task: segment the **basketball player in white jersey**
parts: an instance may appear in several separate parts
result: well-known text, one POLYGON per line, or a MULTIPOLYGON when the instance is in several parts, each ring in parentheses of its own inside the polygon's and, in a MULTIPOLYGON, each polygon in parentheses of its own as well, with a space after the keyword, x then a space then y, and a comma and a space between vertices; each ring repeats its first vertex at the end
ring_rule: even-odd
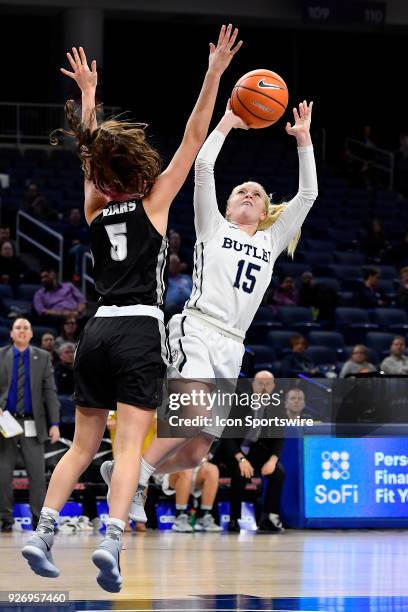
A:
POLYGON ((140 124, 110 120, 97 124, 95 116, 96 62, 89 69, 83 48, 67 54, 73 71, 61 70, 76 82, 82 91, 82 121, 76 116, 72 104, 68 104, 67 118, 82 161, 85 177, 85 216, 90 227, 90 240, 93 257, 95 286, 99 296, 97 313, 87 324, 78 346, 74 365, 75 383, 76 421, 73 445, 58 464, 52 475, 37 529, 21 551, 35 573, 47 577, 58 577, 59 571, 53 560, 51 550, 57 518, 80 476, 92 460, 100 445, 110 409, 118 410, 118 424, 115 441, 115 467, 112 478, 112 495, 106 535, 91 558, 99 569, 98 584, 107 591, 118 592, 122 584, 119 561, 122 537, 132 496, 138 481, 138 470, 134 470, 135 456, 140 457, 143 443, 161 397, 156 381, 164 376, 167 364, 162 349, 164 345, 163 303, 168 265, 168 242, 166 235, 169 207, 186 179, 194 159, 205 139, 215 104, 220 78, 242 43, 235 44, 238 31, 230 26, 221 28, 217 45, 210 43, 209 63, 200 95, 186 126, 183 140, 167 168, 161 173, 159 155, 147 142, 140 124))
MULTIPOLYGON (((302 102, 293 110, 294 124, 287 123, 285 131, 296 139, 299 159, 299 188, 295 197, 285 205, 272 205, 263 187, 257 183, 248 181, 234 188, 228 200, 226 218, 219 213, 214 178, 214 165, 226 137, 232 128, 248 128, 230 109, 206 141, 197 157, 195 165, 195 192, 194 197, 196 240, 192 294, 181 315, 174 316, 169 323, 169 337, 172 361, 168 376, 186 381, 225 379, 236 380, 239 375, 244 349, 243 341, 271 279, 276 258, 286 249, 292 256, 299 238, 301 226, 318 195, 316 170, 310 130, 313 103, 302 102)), ((214 439, 222 434, 219 428, 205 427, 193 438, 156 438, 142 456, 139 486, 132 502, 129 516, 139 521, 146 520, 141 492, 153 472, 168 473, 194 467, 208 451, 214 439)))

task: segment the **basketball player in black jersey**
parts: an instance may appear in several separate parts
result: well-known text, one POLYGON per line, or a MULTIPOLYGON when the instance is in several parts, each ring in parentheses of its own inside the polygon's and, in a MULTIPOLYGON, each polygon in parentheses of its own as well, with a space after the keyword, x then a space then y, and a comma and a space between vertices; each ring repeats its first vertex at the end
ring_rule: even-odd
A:
POLYGON ((160 174, 160 156, 147 142, 142 125, 111 120, 97 125, 95 113, 95 94, 97 82, 96 61, 89 68, 83 48, 73 48, 67 55, 72 71, 61 69, 64 74, 76 81, 82 92, 82 120, 76 119, 72 103, 67 103, 67 119, 76 140, 85 176, 85 216, 90 227, 95 283, 100 305, 96 314, 87 324, 78 346, 75 362, 76 427, 73 445, 58 464, 52 475, 37 530, 27 542, 22 552, 33 570, 41 576, 56 577, 59 573, 51 554, 56 520, 79 478, 98 450, 105 428, 109 410, 118 409, 118 422, 115 443, 115 461, 110 487, 110 509, 106 535, 93 555, 93 561, 100 571, 97 580, 100 586, 110 592, 120 591, 122 581, 119 564, 122 536, 132 496, 137 487, 142 443, 150 427, 154 411, 161 400, 157 382, 165 373, 163 307, 167 277, 168 243, 166 236, 169 207, 183 184, 208 131, 221 76, 242 43, 235 44, 238 32, 230 26, 221 28, 217 45, 210 43, 209 65, 199 97, 186 126, 182 142, 165 171, 160 174))

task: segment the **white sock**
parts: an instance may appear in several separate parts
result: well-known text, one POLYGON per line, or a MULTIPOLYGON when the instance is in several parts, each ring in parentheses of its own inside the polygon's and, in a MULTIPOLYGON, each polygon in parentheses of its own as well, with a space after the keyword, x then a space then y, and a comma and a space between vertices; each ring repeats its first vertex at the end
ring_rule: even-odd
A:
POLYGON ((57 521, 59 517, 59 511, 53 509, 48 507, 43 506, 43 507, 41 510, 41 514, 46 514, 50 516, 55 520, 53 521, 57 521))
POLYGON ((109 517, 108 518, 106 522, 107 529, 109 525, 114 525, 118 527, 124 532, 125 526, 125 522, 122 520, 117 518, 109 517))
POLYGON ((156 468, 152 466, 142 457, 141 456, 140 465, 139 485, 146 487, 150 478, 154 472, 155 472, 156 468))

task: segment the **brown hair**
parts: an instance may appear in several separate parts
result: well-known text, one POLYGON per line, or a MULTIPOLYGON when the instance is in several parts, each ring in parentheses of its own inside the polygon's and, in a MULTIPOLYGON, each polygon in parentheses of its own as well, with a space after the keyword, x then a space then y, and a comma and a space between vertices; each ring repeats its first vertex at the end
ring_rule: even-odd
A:
POLYGON ((57 133, 62 133, 75 138, 77 143, 77 149, 86 179, 92 181, 97 189, 106 195, 113 191, 118 194, 136 194, 147 195, 153 186, 161 171, 161 158, 158 152, 147 143, 145 136, 146 124, 142 124, 128 121, 119 121, 116 117, 101 122, 96 129, 92 131, 85 125, 80 120, 76 106, 73 100, 68 100, 65 105, 65 111, 70 130, 59 129, 54 131, 50 136, 50 142, 54 145, 58 143, 57 133))

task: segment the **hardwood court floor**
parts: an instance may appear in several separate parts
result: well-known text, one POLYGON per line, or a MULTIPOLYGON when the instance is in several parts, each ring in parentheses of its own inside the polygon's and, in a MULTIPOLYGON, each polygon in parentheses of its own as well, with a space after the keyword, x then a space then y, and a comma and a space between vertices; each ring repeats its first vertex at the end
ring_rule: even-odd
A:
POLYGON ((307 531, 289 530, 280 535, 240 534, 184 534, 152 531, 125 535, 126 550, 122 554, 122 571, 124 578, 124 588, 119 595, 109 595, 99 588, 95 580, 96 570, 90 560, 92 552, 99 540, 99 536, 79 534, 58 536, 54 548, 54 558, 61 571, 61 577, 51 580, 33 575, 20 554, 20 548, 30 532, 16 532, 0 535, 0 591, 20 590, 39 591, 46 589, 69 591, 71 600, 152 600, 184 598, 201 595, 241 594, 266 598, 352 596, 408 596, 407 560, 408 556, 408 531, 307 531))

